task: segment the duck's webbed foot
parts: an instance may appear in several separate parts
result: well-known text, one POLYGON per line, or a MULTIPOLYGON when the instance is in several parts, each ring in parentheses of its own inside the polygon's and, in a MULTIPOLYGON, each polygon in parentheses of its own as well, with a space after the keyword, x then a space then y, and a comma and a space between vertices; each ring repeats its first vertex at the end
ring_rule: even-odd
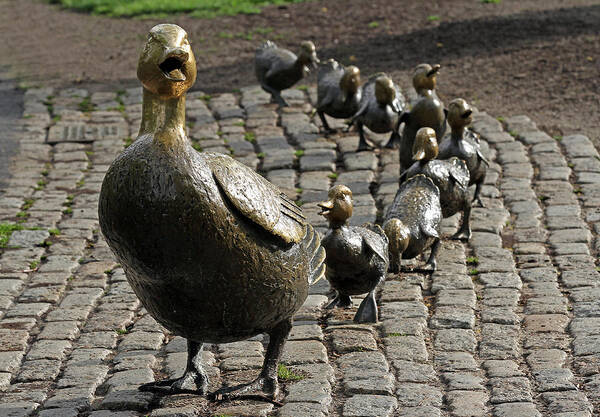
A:
POLYGON ((347 308, 351 306, 352 305, 352 301, 351 297, 347 295, 343 295, 338 292, 338 293, 334 299, 326 306, 326 309, 331 309, 339 307, 340 308, 347 308))
POLYGON ((353 321, 357 323, 377 323, 378 316, 377 311, 377 306, 375 298, 375 289, 373 289, 365 298, 360 305, 356 314, 353 321))
POLYGON ((288 103, 285 100, 281 95, 281 92, 265 84, 261 84, 262 89, 267 92, 271 95, 271 99, 270 102, 273 103, 277 103, 279 107, 289 107, 288 103))
POLYGON ((203 395, 207 393, 208 385, 208 377, 201 365, 201 360, 202 344, 188 340, 188 357, 186 369, 182 377, 173 379, 152 382, 144 384, 139 387, 140 391, 161 393, 166 394, 170 394, 189 393, 203 395))
POLYGON ((287 319, 279 324, 269 332, 270 340, 268 345, 262 370, 258 378, 249 383, 235 386, 222 388, 210 395, 210 398, 217 401, 224 401, 243 398, 264 400, 276 403, 279 392, 277 372, 278 374, 278 365, 286 339, 292 327, 291 319, 287 319))
POLYGON ((452 235, 451 239, 456 240, 460 240, 465 241, 469 240, 471 236, 471 232, 470 228, 461 228, 461 229, 456 232, 456 233, 452 235))

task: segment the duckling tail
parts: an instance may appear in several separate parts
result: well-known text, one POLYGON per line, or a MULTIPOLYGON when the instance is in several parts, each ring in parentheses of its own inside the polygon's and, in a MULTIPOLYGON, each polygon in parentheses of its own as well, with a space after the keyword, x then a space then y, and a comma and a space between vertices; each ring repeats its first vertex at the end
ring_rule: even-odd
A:
POLYGON ((310 261, 309 278, 308 276, 309 285, 312 285, 324 277, 325 271, 325 250, 321 245, 320 238, 311 225, 307 223, 306 225, 307 229, 307 236, 304 242, 308 242, 307 251, 313 255, 310 261))
POLYGON ((365 298, 360 305, 356 314, 353 321, 357 323, 377 323, 377 308, 374 291, 373 289, 365 298))
POLYGON ((267 40, 261 44, 257 47, 257 51, 267 49, 277 48, 277 45, 273 42, 269 40, 267 40))

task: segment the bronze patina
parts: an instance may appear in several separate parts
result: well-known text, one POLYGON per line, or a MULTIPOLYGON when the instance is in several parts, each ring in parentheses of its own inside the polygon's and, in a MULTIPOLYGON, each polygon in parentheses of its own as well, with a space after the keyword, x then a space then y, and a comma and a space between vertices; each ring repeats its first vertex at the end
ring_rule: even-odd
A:
POLYGON ((399 178, 400 183, 417 174, 422 174, 432 179, 440 192, 440 200, 443 218, 447 218, 459 212, 463 213, 462 226, 452 238, 459 239, 469 239, 471 235, 470 223, 471 201, 468 191, 469 173, 465 162, 455 157, 445 160, 439 160, 435 159, 438 154, 438 146, 435 131, 430 128, 421 128, 417 133, 413 149, 413 160, 416 161, 412 166, 401 174, 399 178))
POLYGON ((324 115, 326 114, 334 118, 350 118, 357 112, 362 95, 362 89, 360 85, 360 70, 355 66, 344 67, 332 58, 320 65, 318 75, 317 94, 318 98, 316 108, 326 133, 331 133, 335 132, 328 124, 324 115))
POLYGON ((329 230, 323 239, 322 244, 326 251, 326 277, 337 293, 333 301, 329 304, 328 308, 339 307, 348 307, 352 305, 351 295, 368 294, 361 303, 353 321, 360 323, 377 322, 377 307, 375 299, 375 290, 379 283, 383 282, 388 268, 388 240, 384 232, 379 226, 367 223, 361 227, 350 226, 346 223, 353 213, 352 191, 344 185, 337 185, 330 189, 328 201, 317 204, 323 210, 319 213, 329 221, 329 230))
POLYGON ((315 67, 319 62, 316 53, 315 45, 310 41, 301 42, 299 55, 297 56, 292 52, 286 49, 280 48, 272 41, 266 41, 257 48, 255 56, 255 72, 258 80, 261 86, 266 92, 270 93, 273 101, 284 107, 288 105, 281 95, 281 91, 292 86, 309 73, 311 67, 315 67))
POLYGON ((438 159, 445 159, 455 157, 465 161, 470 174, 469 186, 475 184, 476 187, 473 199, 483 206, 480 196, 481 188, 483 184, 489 163, 482 153, 478 135, 466 127, 472 122, 472 110, 470 106, 464 99, 459 98, 454 100, 449 104, 448 111, 448 123, 451 128, 451 133, 445 136, 443 141, 440 143, 438 159))
POLYGON ((141 390, 206 394, 208 378, 200 362, 203 343, 226 343, 246 339, 266 332, 270 337, 262 370, 257 379, 250 383, 217 391, 214 396, 227 398, 256 393, 272 398, 278 395, 277 365, 286 338, 292 326, 292 317, 307 298, 308 284, 324 275, 324 252, 319 238, 298 207, 273 185, 249 168, 226 155, 194 151, 185 132, 185 93, 194 82, 196 75, 195 60, 185 31, 176 25, 164 24, 153 27, 139 61, 138 74, 144 88, 142 122, 137 140, 117 157, 110 167, 103 182, 99 202, 99 219, 103 234, 125 271, 128 281, 145 308, 161 325, 188 340, 188 361, 183 377, 142 385, 141 390))
MULTIPOLYGON (((418 95, 418 98, 409 112, 405 112, 400 116, 400 121, 405 123, 402 135, 400 139, 400 152, 399 154, 401 170, 405 170, 412 165, 412 150, 416 134, 419 129, 423 127, 428 127, 433 128, 439 141, 442 137, 446 129, 446 112, 442 103, 437 96, 435 92, 435 88, 440 65, 419 64, 415 69, 413 77, 413 85, 418 95)), ((393 145, 393 143, 388 143, 388 145, 393 145)))
POLYGON ((423 253, 427 249, 431 247, 431 252, 424 269, 431 271, 436 269, 436 258, 440 243, 440 228, 442 217, 439 190, 432 180, 424 175, 419 174, 410 178, 401 184, 397 193, 385 216, 383 227, 389 240, 390 272, 399 272, 401 265, 401 259, 412 259, 423 253))
POLYGON ((356 151, 362 151, 372 149, 368 144, 364 133, 363 126, 376 133, 386 133, 391 131, 392 133, 389 141, 393 141, 395 137, 399 137, 398 131, 399 125, 399 114, 404 108, 404 103, 400 88, 385 73, 379 73, 370 77, 363 87, 363 92, 359 109, 352 118, 351 123, 356 123, 357 129, 359 133, 359 145, 356 151))

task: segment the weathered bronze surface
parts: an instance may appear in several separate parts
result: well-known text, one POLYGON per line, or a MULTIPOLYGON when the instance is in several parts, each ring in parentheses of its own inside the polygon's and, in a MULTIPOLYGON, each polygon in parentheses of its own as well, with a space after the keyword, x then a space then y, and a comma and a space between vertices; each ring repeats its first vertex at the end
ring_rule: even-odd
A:
POLYGON ((328 196, 330 200, 317 204, 322 209, 321 213, 329 222, 329 230, 323 239, 322 244, 326 251, 326 276, 331 285, 337 292, 335 299, 329 304, 328 308, 338 307, 349 307, 352 303, 350 295, 368 293, 367 297, 362 301, 353 321, 360 323, 371 322, 377 322, 377 307, 375 299, 375 292, 377 285, 383 281, 388 268, 388 240, 384 232, 378 225, 366 224, 361 227, 347 226, 347 220, 351 217, 353 209, 352 194, 351 190, 343 185, 337 185, 330 189, 328 196))
POLYGON ((401 259, 411 259, 421 254, 431 246, 431 253, 427 262, 425 269, 430 270, 436 270, 436 258, 439 248, 440 228, 442 217, 439 190, 432 180, 424 175, 416 175, 401 184, 393 202, 386 213, 383 228, 389 240, 390 272, 399 272, 401 264, 401 259))
POLYGON ((158 25, 152 29, 139 62, 138 73, 144 87, 142 123, 137 140, 115 159, 104 178, 99 201, 100 225, 106 240, 124 269, 129 282, 144 306, 155 319, 173 333, 188 339, 188 363, 184 375, 177 379, 146 384, 141 389, 171 392, 191 392, 203 394, 207 392, 207 376, 199 362, 203 342, 226 343, 245 339, 264 332, 271 336, 262 371, 253 383, 221 390, 216 393, 228 397, 259 391, 273 398, 278 394, 277 364, 287 335, 291 328, 291 318, 307 297, 308 284, 324 274, 324 252, 318 236, 307 222, 300 209, 273 185, 246 166, 223 154, 194 151, 185 133, 185 92, 193 83, 196 73, 195 60, 184 30, 175 25, 158 25))
POLYGON ((315 67, 319 62, 316 53, 315 45, 310 41, 305 41, 301 43, 299 56, 286 49, 280 48, 272 41, 266 41, 257 48, 255 56, 255 72, 258 80, 262 88, 272 96, 272 100, 276 102, 282 107, 289 106, 280 94, 282 90, 289 88, 308 74, 310 70, 310 66, 315 67))
POLYGON ((344 67, 332 58, 320 65, 318 75, 317 93, 318 97, 316 109, 324 128, 327 133, 333 133, 324 116, 326 114, 335 118, 350 118, 358 111, 359 105, 362 95, 362 89, 360 85, 360 70, 355 66, 344 67))
POLYGON ((398 129, 399 125, 399 113, 403 111, 405 104, 399 87, 385 74, 379 73, 370 77, 363 87, 363 92, 359 109, 352 118, 351 122, 356 124, 359 134, 359 144, 357 151, 372 149, 367 143, 363 129, 363 125, 367 127, 372 131, 376 133, 381 133, 392 132, 391 136, 389 141, 393 141, 395 137, 399 137, 398 129))
MULTIPOLYGON (((443 104, 439 99, 435 93, 436 79, 440 66, 438 65, 420 64, 415 69, 413 77, 413 85, 419 97, 409 112, 404 112, 400 117, 400 123, 405 123, 402 135, 400 139, 400 160, 401 170, 405 170, 412 165, 412 150, 416 134, 419 129, 423 127, 429 127, 435 130, 437 139, 442 139, 446 129, 446 114, 443 104)), ((394 143, 391 140, 386 146, 393 147, 394 143)))
POLYGON ((469 173, 465 162, 455 157, 445 160, 435 160, 438 153, 438 146, 434 130, 430 128, 421 128, 417 133, 413 149, 413 165, 401 174, 399 178, 400 184, 416 174, 423 174, 432 179, 439 190, 442 213, 443 218, 452 216, 459 212, 463 212, 463 219, 462 226, 453 237, 457 239, 469 239, 471 235, 470 223, 471 201, 468 191, 469 173))
POLYGON ((464 99, 459 98, 454 100, 449 104, 448 113, 448 123, 451 128, 451 133, 445 136, 443 140, 440 144, 438 157, 441 159, 447 159, 453 157, 457 157, 465 162, 470 174, 470 178, 469 185, 476 185, 473 201, 477 201, 482 207, 483 204, 480 198, 480 193, 485 177, 489 163, 482 153, 478 135, 466 127, 472 122, 472 110, 470 106, 464 99))

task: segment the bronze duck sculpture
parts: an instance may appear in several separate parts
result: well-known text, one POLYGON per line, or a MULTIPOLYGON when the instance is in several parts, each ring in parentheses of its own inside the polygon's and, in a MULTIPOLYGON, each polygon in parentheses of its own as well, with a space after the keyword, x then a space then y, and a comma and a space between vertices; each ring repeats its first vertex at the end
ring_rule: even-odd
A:
POLYGON ((334 131, 328 124, 324 115, 326 114, 334 118, 350 118, 357 112, 362 96, 362 89, 360 85, 360 70, 355 66, 344 67, 334 60, 330 59, 320 65, 317 77, 317 102, 316 109, 326 133, 333 133, 334 131))
POLYGON ((319 213, 329 221, 329 229, 321 242, 326 252, 326 277, 337 294, 333 301, 329 304, 328 308, 339 307, 348 307, 352 305, 351 295, 369 293, 361 303, 353 320, 358 323, 377 323, 377 307, 375 299, 375 289, 385 278, 389 263, 388 256, 388 240, 384 232, 378 225, 366 224, 361 227, 347 225, 347 220, 351 217, 353 209, 352 193, 350 189, 343 185, 335 185, 328 193, 328 201, 317 204, 323 210, 319 213))
POLYGON ((266 41, 258 47, 255 54, 255 70, 256 76, 262 88, 271 95, 273 101, 278 103, 280 107, 285 107, 289 105, 281 95, 281 91, 292 86, 308 74, 310 70, 309 66, 316 66, 319 61, 316 54, 315 45, 310 41, 301 42, 299 55, 297 56, 292 52, 286 49, 280 48, 272 41, 266 41))
POLYGON ((399 272, 401 265, 401 259, 412 259, 423 253, 427 249, 431 247, 431 252, 424 269, 433 272, 437 267, 436 258, 440 244, 440 228, 442 217, 439 190, 432 180, 424 175, 420 174, 410 178, 401 184, 392 203, 386 213, 384 220, 383 227, 389 241, 390 272, 399 272))
POLYGON ((453 239, 469 239, 471 235, 470 221, 471 203, 468 191, 469 173, 465 162, 455 157, 445 160, 435 159, 438 154, 438 146, 434 129, 425 127, 420 129, 417 133, 413 148, 413 165, 401 174, 399 178, 400 184, 415 175, 422 174, 432 179, 440 192, 440 201, 443 218, 447 218, 459 212, 463 212, 462 227, 453 235, 453 239))
POLYGON ((399 119, 399 113, 403 111, 404 107, 404 100, 399 87, 385 73, 379 73, 370 77, 363 87, 363 92, 359 108, 352 118, 350 124, 356 123, 357 129, 359 133, 359 143, 357 151, 362 151, 372 149, 368 144, 363 129, 363 125, 376 133, 381 133, 392 132, 391 136, 389 141, 393 141, 395 137, 399 137, 398 129, 400 124, 399 119))
POLYGON ((286 338, 292 326, 292 317, 306 299, 309 283, 324 275, 324 252, 319 238, 298 207, 273 185, 249 168, 227 156, 217 153, 195 151, 185 133, 185 93, 196 80, 196 64, 185 31, 176 25, 166 24, 152 27, 138 65, 138 76, 143 86, 142 120, 138 139, 113 161, 103 181, 99 201, 99 217, 102 233, 124 269, 129 282, 145 308, 161 325, 188 340, 188 361, 183 377, 142 385, 141 390, 175 393, 186 392, 207 394, 208 378, 200 362, 203 343, 227 343, 246 339, 261 333, 269 333, 270 339, 261 373, 256 380, 248 384, 219 390, 213 395, 228 398, 254 393, 274 398, 278 395, 277 365, 286 338))
POLYGON ((475 184, 476 188, 474 194, 473 201, 477 201, 483 208, 483 203, 480 197, 480 193, 485 177, 489 163, 482 153, 479 141, 479 137, 467 127, 472 121, 472 110, 470 106, 464 99, 459 98, 454 100, 449 104, 448 111, 448 123, 451 128, 451 133, 445 136, 443 141, 440 144, 438 158, 445 159, 456 157, 466 162, 470 175, 469 186, 475 184))
MULTIPOLYGON (((418 98, 409 112, 404 112, 400 117, 400 123, 404 122, 404 128, 400 140, 400 150, 399 155, 401 170, 405 170, 412 165, 412 150, 417 130, 423 127, 429 127, 434 129, 437 138, 441 141, 446 129, 446 111, 443 104, 436 95, 435 90, 440 65, 419 64, 415 69, 413 77, 413 85, 418 95, 418 98)), ((393 143, 388 142, 387 147, 394 147, 393 143)))

